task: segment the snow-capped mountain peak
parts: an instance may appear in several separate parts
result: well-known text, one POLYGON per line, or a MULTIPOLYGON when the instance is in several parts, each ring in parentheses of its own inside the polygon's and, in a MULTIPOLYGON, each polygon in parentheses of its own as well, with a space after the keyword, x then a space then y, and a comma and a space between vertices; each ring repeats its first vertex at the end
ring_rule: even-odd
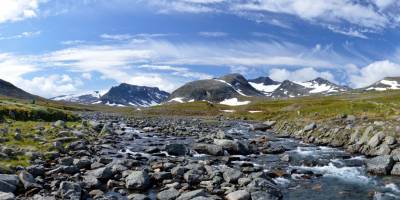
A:
POLYGON ((304 82, 295 82, 305 87, 310 89, 309 93, 310 92, 312 94, 318 94, 320 93, 327 94, 339 92, 343 92, 348 90, 346 87, 340 86, 329 81, 325 79, 321 78, 317 78, 315 79, 310 81, 304 82))
POLYGON ((375 83, 370 86, 366 87, 365 90, 370 91, 370 90, 381 91, 392 90, 396 90, 400 89, 400 77, 385 77, 385 78, 375 83))

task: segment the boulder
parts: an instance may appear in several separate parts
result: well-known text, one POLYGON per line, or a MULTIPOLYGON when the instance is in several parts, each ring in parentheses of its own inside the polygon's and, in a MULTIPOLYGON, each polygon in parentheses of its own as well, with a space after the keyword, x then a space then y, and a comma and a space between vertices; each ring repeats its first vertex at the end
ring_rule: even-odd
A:
POLYGON ((226 182, 231 183, 237 183, 239 178, 241 178, 243 176, 242 172, 236 169, 230 168, 225 168, 224 170, 223 177, 226 182))
POLYGON ((34 177, 29 173, 26 171, 21 171, 18 176, 20 181, 21 181, 23 185, 26 190, 36 188, 41 188, 41 185, 37 184, 34 177))
POLYGON ((144 190, 148 189, 151 185, 150 180, 150 178, 147 172, 145 171, 133 171, 126 179, 126 188, 136 190, 144 190))
POLYGON ((81 199, 82 189, 78 183, 68 182, 69 181, 64 181, 62 182, 61 183, 58 192, 63 199, 72 199, 77 200, 81 199))
POLYGON ((87 172, 87 174, 95 177, 99 179, 108 179, 112 177, 113 175, 112 171, 110 167, 103 167, 98 169, 92 170, 87 172))
POLYGON ((228 200, 250 200, 250 193, 245 190, 241 190, 233 192, 232 192, 228 194, 225 198, 228 200))
POLYGON ((395 148, 397 149, 392 150, 391 155, 394 161, 395 161, 399 162, 400 160, 400 148, 395 148))
POLYGON ((151 200, 149 197, 143 194, 130 194, 128 197, 129 200, 151 200))
POLYGON ((18 176, 14 175, 0 174, 0 192, 6 192, 6 193, 10 192, 12 193, 16 191, 17 187, 18 186, 20 182, 18 176))
POLYGON ((15 200, 15 195, 13 193, 9 192, 0 192, 0 200, 15 200))
POLYGON ((400 176, 400 162, 397 162, 393 167, 391 171, 391 175, 400 176))
POLYGON ((223 148, 221 146, 212 144, 195 144, 193 147, 193 149, 197 152, 202 154, 206 154, 216 156, 223 156, 224 154, 223 148))
POLYGON ((380 145, 383 141, 385 137, 385 134, 382 132, 380 132, 376 134, 369 140, 367 145, 371 147, 372 148, 374 148, 380 145))
POLYGON ((177 199, 178 200, 189 200, 193 199, 197 197, 206 196, 206 191, 205 193, 204 189, 199 189, 197 190, 186 192, 180 195, 177 199))
POLYGON ((248 155, 250 152, 248 146, 240 142, 234 140, 222 139, 215 139, 213 143, 220 146, 230 154, 233 155, 237 154, 244 155, 248 155))
POLYGON ((167 146, 166 144, 165 150, 166 150, 168 154, 175 156, 185 156, 188 152, 187 147, 186 149, 186 145, 182 144, 168 144, 167 146))
POLYGON ((162 191, 157 194, 157 199, 160 200, 174 200, 179 196, 179 192, 174 188, 170 188, 170 189, 162 191))
POLYGON ((265 131, 271 128, 271 126, 267 124, 262 123, 258 123, 256 124, 252 124, 250 125, 250 129, 253 131, 265 131))
POLYGON ((305 126, 303 130, 305 132, 311 131, 315 129, 316 127, 317 129, 317 126, 315 122, 314 122, 310 123, 310 124, 305 126))
POLYGON ((373 174, 381 175, 385 175, 389 174, 394 164, 394 162, 391 156, 387 155, 383 155, 385 156, 378 156, 374 158, 370 159, 366 161, 367 169, 367 171, 373 174))
POLYGON ((253 198, 253 194, 258 197, 258 196, 262 197, 263 195, 266 197, 270 197, 270 199, 281 199, 282 197, 283 196, 281 191, 277 185, 271 180, 266 179, 262 178, 254 178, 247 186, 247 191, 251 192, 252 199, 264 199, 262 198, 253 198), (261 193, 258 193, 256 192, 262 192, 262 195, 257 195, 261 193))

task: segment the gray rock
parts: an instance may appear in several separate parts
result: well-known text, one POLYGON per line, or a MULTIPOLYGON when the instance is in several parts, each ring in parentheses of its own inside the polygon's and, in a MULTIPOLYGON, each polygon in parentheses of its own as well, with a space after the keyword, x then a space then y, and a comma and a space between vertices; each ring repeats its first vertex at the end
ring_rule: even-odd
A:
POLYGON ((392 150, 391 155, 394 161, 395 161, 399 162, 400 160, 400 148, 395 148, 397 149, 392 150))
POLYGON ((316 127, 317 129, 317 126, 315 122, 314 122, 310 124, 305 126, 303 130, 304 131, 306 132, 314 130, 316 127))
POLYGON ((395 137, 391 136, 386 136, 384 142, 384 143, 388 145, 392 145, 396 143, 397 142, 395 137))
POLYGON ((256 192, 251 192, 251 199, 254 200, 278 200, 282 199, 282 197, 276 196, 273 195, 265 191, 254 191, 256 192))
POLYGON ((33 166, 29 166, 27 169, 27 171, 35 177, 39 176, 43 176, 45 173, 45 168, 41 165, 31 165, 33 166))
POLYGON ((105 199, 110 200, 128 200, 128 198, 117 192, 107 192, 104 196, 105 199))
POLYGON ((206 154, 216 156, 223 156, 224 154, 224 152, 221 146, 217 145, 209 144, 195 144, 193 147, 193 149, 197 152, 202 154, 206 154))
POLYGON ((271 128, 271 126, 267 124, 262 123, 258 123, 256 124, 252 124, 250 125, 250 129, 253 131, 265 131, 271 128))
POLYGON ((86 169, 90 168, 90 167, 92 163, 88 158, 82 158, 78 159, 74 159, 73 164, 79 168, 80 169, 86 169))
POLYGON ((65 158, 60 158, 59 160, 59 164, 62 165, 69 166, 75 164, 73 163, 74 159, 71 157, 63 157, 65 158))
POLYGON ((179 192, 174 188, 170 188, 170 189, 162 191, 157 194, 157 199, 160 200, 173 200, 177 198, 179 196, 179 192))
POLYGON ((391 151, 391 149, 389 145, 385 144, 381 144, 377 149, 373 150, 372 150, 370 154, 374 156, 389 155, 390 155, 391 151))
POLYGON ((0 200, 15 200, 15 195, 13 193, 7 192, 0 192, 0 200))
POLYGON ((24 187, 26 190, 34 188, 41 188, 41 185, 37 184, 34 178, 31 174, 26 171, 21 171, 18 176, 20 181, 21 181, 24 186, 24 187))
POLYGON ((14 192, 19 184, 20 182, 18 176, 14 175, 0 174, 0 191, 5 192, 14 192))
POLYGON ((396 163, 393 167, 391 171, 391 175, 393 175, 400 176, 400 162, 396 163))
POLYGON ((150 178, 147 172, 145 171, 133 171, 126 179, 126 188, 136 190, 144 190, 148 189, 151 185, 150 184, 150 178))
POLYGON ((113 175, 112 171, 110 167, 103 167, 98 169, 92 170, 87 172, 87 174, 95 177, 99 179, 108 179, 112 177, 113 175))
POLYGON ((195 169, 193 169, 188 171, 184 174, 184 178, 187 183, 191 185, 195 185, 199 184, 202 180, 203 176, 203 172, 199 170, 195 169))
POLYGON ((195 198, 196 197, 206 196, 206 191, 205 193, 204 189, 197 189, 199 190, 189 191, 191 192, 186 192, 180 195, 177 199, 178 200, 190 200, 195 198))
POLYGON ((376 134, 369 140, 367 145, 371 147, 372 148, 374 148, 378 146, 382 143, 384 138, 385 138, 385 134, 382 132, 380 132, 376 134))
POLYGON ((244 155, 248 155, 250 153, 249 150, 248 146, 240 142, 232 140, 224 139, 216 139, 215 141, 214 139, 214 144, 221 146, 224 150, 229 151, 227 152, 233 155, 236 154, 244 155))
POLYGON ((178 166, 171 169, 171 174, 174 176, 183 176, 187 170, 186 168, 181 166, 178 166))
POLYGON ((96 177, 89 175, 85 176, 83 176, 83 181, 82 181, 84 185, 85 188, 89 188, 89 189, 93 188, 97 188, 99 187, 101 183, 100 182, 96 177))
POLYGON ((58 191, 60 195, 63 199, 80 200, 81 198, 82 190, 79 184, 71 182, 66 181, 62 181, 59 188, 59 191, 58 191))
POLYGON ((15 192, 17 188, 17 186, 4 181, 1 181, 0 179, 0 191, 3 192, 15 192))
POLYGON ((149 200, 151 199, 147 196, 143 194, 132 194, 128 196, 128 199, 131 200, 149 200))
POLYGON ((374 127, 372 126, 370 126, 366 128, 363 134, 357 143, 357 145, 361 145, 365 144, 369 141, 371 133, 374 129, 374 127))
POLYGON ((252 182, 247 185, 247 191, 251 192, 252 199, 259 199, 253 197, 253 193, 257 194, 259 194, 254 192, 257 192, 262 191, 264 195, 272 197, 269 199, 275 199, 273 198, 281 199, 283 195, 282 194, 280 189, 279 188, 273 181, 261 178, 254 178, 252 182))
POLYGON ((237 183, 239 178, 241 178, 243 174, 242 173, 242 172, 236 169, 230 168, 225 168, 224 170, 223 177, 226 182, 231 183, 237 183))
POLYGON ((167 146, 166 144, 165 150, 166 150, 168 154, 175 156, 185 156, 188 152, 187 147, 186 149, 186 145, 182 144, 168 144, 167 146))
POLYGON ((228 200, 250 200, 250 193, 245 190, 238 190, 240 191, 236 191, 228 194, 225 198, 228 200))
POLYGON ((389 174, 394 164, 394 162, 391 156, 385 155, 383 156, 378 156, 374 158, 370 159, 366 161, 367 167, 367 171, 373 174, 381 175, 385 175, 389 174))

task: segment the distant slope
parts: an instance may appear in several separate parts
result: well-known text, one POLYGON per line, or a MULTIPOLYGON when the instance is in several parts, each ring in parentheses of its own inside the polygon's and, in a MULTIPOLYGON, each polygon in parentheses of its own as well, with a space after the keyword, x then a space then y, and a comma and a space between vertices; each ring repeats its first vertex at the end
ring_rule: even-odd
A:
POLYGON ((257 90, 249 84, 248 80, 247 80, 240 74, 229 74, 216 79, 219 81, 223 82, 227 84, 237 91, 240 94, 244 96, 263 96, 263 94, 259 91, 257 90))
POLYGON ((41 97, 34 95, 31 94, 21 89, 6 81, 0 79, 0 95, 2 96, 15 98, 20 99, 36 99, 41 98, 41 97))
POLYGON ((63 95, 52 98, 50 98, 50 100, 61 101, 77 103, 84 104, 94 104, 102 102, 100 101, 101 95, 99 91, 94 91, 94 92, 90 94, 76 95, 63 95))
POLYGON ((176 90, 172 93, 170 98, 170 102, 177 102, 202 101, 219 102, 237 97, 263 96, 263 94, 250 85, 246 79, 240 74, 230 74, 214 79, 201 80, 190 82, 184 85, 176 90))
POLYGON ((367 91, 373 90, 378 91, 395 90, 396 90, 400 89, 400 77, 385 77, 385 78, 363 89, 367 91))
POLYGON ((350 90, 350 87, 340 86, 329 81, 325 79, 321 78, 316 78, 316 79, 309 81, 301 83, 297 83, 307 88, 312 89, 310 92, 310 94, 328 94, 340 92, 344 92, 350 90))
POLYGON ((113 87, 104 95, 100 99, 102 103, 107 105, 114 106, 138 106, 145 107, 159 104, 164 101, 168 99, 169 93, 159 90, 158 88, 152 87, 139 86, 123 83, 118 86, 113 87))
POLYGON ((218 102, 235 97, 240 96, 240 94, 232 87, 228 84, 224 82, 214 79, 210 79, 206 80, 202 80, 190 82, 182 86, 173 92, 170 97, 170 101, 180 102, 197 101, 202 101, 202 100, 214 102, 218 102))
POLYGON ((271 97, 274 98, 290 98, 302 96, 308 96, 310 93, 311 89, 297 83, 287 80, 283 81, 280 86, 275 90, 271 93, 271 97))

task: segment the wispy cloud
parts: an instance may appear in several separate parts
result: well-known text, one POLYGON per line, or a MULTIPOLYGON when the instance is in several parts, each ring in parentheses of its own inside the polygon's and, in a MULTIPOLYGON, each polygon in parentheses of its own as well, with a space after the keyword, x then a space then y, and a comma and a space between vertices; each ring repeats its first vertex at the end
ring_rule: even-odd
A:
POLYGON ((228 1, 224 0, 217 1, 187 0, 148 0, 148 4, 154 7, 160 12, 169 14, 173 14, 177 12, 194 13, 201 13, 210 12, 231 14, 251 19, 258 22, 262 22, 276 25, 285 28, 291 28, 290 21, 287 16, 291 16, 296 17, 314 24, 319 24, 335 32, 354 37, 364 38, 366 37, 361 30, 367 29, 373 31, 378 31, 387 28, 399 26, 400 15, 398 11, 400 8, 400 3, 394 0, 374 0, 368 1, 346 0, 334 0, 326 1, 304 0, 232 0, 228 1), (346 24, 347 28, 342 27, 346 24))
POLYGON ((200 36, 207 37, 225 37, 229 35, 228 33, 224 32, 200 32, 198 33, 200 36))
POLYGON ((41 34, 41 31, 35 31, 33 32, 24 32, 20 34, 9 36, 1 36, 0 34, 0 40, 11 40, 16 39, 29 38, 37 36, 41 34))

